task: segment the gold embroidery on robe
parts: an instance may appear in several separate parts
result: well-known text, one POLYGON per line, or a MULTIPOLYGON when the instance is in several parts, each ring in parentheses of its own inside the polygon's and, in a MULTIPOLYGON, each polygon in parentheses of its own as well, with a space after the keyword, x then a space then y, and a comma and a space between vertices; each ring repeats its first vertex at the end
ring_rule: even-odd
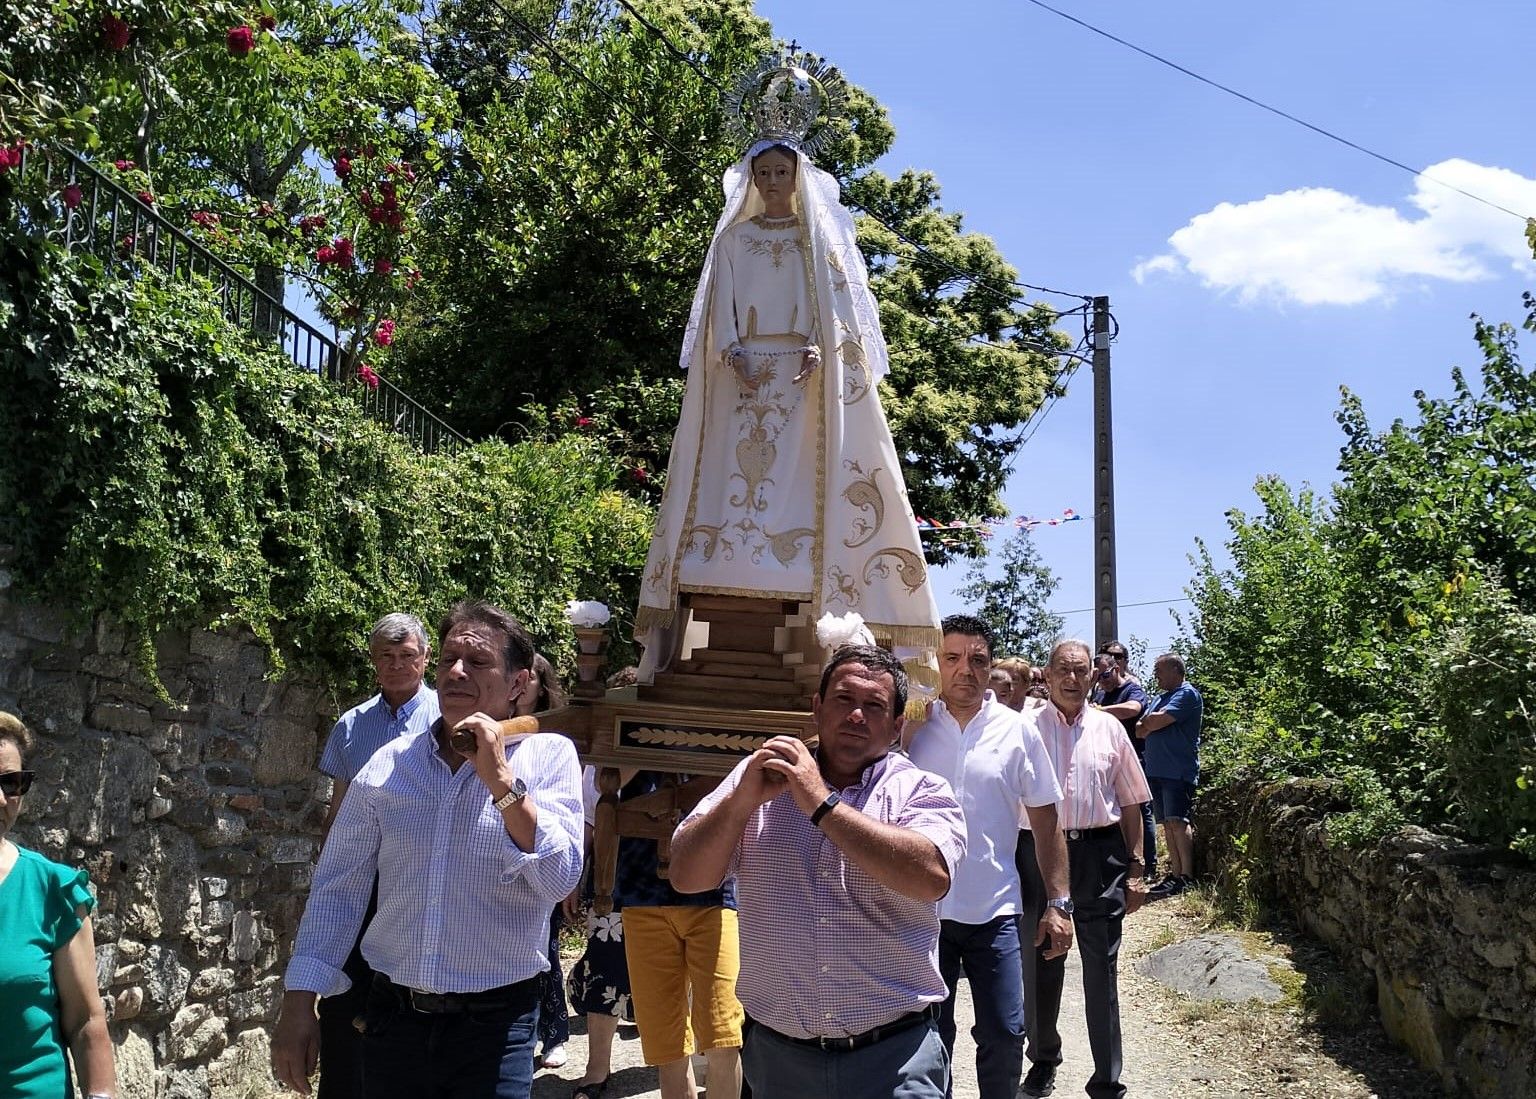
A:
POLYGON ((926 570, 922 557, 902 547, 890 547, 877 552, 868 559, 863 571, 864 583, 873 585, 877 579, 889 579, 891 568, 882 558, 895 558, 897 575, 910 593, 915 593, 926 581, 926 570))
MULTIPOLYGON (((882 471, 878 466, 867 475, 852 481, 841 495, 860 512, 873 512, 873 523, 861 514, 852 520, 852 537, 843 539, 843 545, 851 549, 862 546, 874 538, 883 525, 886 509, 885 498, 876 482, 876 476, 882 471)), ((864 474, 860 464, 855 460, 845 460, 844 466, 853 473, 864 474)))

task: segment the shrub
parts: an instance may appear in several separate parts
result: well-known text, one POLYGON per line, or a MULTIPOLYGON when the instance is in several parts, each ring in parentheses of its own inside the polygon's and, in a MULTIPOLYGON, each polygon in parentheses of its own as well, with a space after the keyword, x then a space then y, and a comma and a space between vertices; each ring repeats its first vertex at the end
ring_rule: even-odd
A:
POLYGON ((457 454, 428 456, 364 415, 356 397, 296 368, 278 348, 226 325, 203 286, 163 284, 152 271, 110 272, 91 257, 72 257, 40 242, 13 239, 0 245, 0 538, 14 547, 13 568, 22 590, 89 615, 108 611, 131 630, 149 667, 156 633, 167 627, 246 625, 268 646, 278 664, 318 673, 339 686, 358 687, 364 634, 374 618, 389 610, 411 610, 431 622, 451 601, 469 594, 499 601, 520 616, 552 656, 568 655, 563 607, 569 598, 602 598, 618 609, 633 606, 651 520, 645 508, 615 490, 611 463, 595 445, 579 438, 481 443, 457 454))

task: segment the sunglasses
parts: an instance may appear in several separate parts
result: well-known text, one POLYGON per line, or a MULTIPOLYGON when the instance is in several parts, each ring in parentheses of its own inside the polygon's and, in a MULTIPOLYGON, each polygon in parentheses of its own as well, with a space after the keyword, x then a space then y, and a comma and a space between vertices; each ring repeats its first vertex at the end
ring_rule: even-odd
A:
POLYGON ((18 797, 25 794, 30 790, 35 776, 35 772, 27 770, 0 773, 0 792, 7 797, 18 797))

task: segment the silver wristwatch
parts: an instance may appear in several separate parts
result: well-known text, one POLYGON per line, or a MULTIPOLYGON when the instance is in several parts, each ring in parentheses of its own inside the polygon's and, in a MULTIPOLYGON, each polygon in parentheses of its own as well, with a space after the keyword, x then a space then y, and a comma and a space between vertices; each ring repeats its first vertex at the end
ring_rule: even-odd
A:
POLYGON ((494 800, 492 804, 497 811, 502 811, 509 807, 519 803, 528 796, 528 789, 521 778, 514 778, 508 792, 501 797, 494 800))
POLYGON ((1069 918, 1073 916, 1075 909, 1074 902, 1070 896, 1065 896, 1048 900, 1047 907, 1059 909, 1063 914, 1069 918))

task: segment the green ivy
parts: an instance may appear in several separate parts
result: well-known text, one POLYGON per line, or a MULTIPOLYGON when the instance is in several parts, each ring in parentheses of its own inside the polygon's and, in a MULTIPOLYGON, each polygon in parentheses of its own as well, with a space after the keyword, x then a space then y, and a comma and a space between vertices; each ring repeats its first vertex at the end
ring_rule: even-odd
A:
MULTIPOLYGON (((484 442, 454 454, 425 455, 363 413, 358 397, 295 367, 278 347, 226 324, 205 285, 167 285, 147 268, 115 268, 15 235, 0 244, 0 539, 13 547, 12 569, 23 592, 90 616, 107 611, 132 632, 147 670, 153 670, 154 637, 167 628, 247 626, 269 647, 277 667, 318 674, 343 689, 360 686, 362 641, 371 621, 391 610, 413 611, 431 622, 454 600, 468 596, 491 598, 519 615, 552 658, 571 656, 563 607, 570 598, 601 599, 617 610, 634 606, 652 517, 644 507, 615 489, 615 470, 597 443, 570 435, 553 441, 484 442)), ((615 617, 616 660, 628 655, 622 621, 615 617)))

